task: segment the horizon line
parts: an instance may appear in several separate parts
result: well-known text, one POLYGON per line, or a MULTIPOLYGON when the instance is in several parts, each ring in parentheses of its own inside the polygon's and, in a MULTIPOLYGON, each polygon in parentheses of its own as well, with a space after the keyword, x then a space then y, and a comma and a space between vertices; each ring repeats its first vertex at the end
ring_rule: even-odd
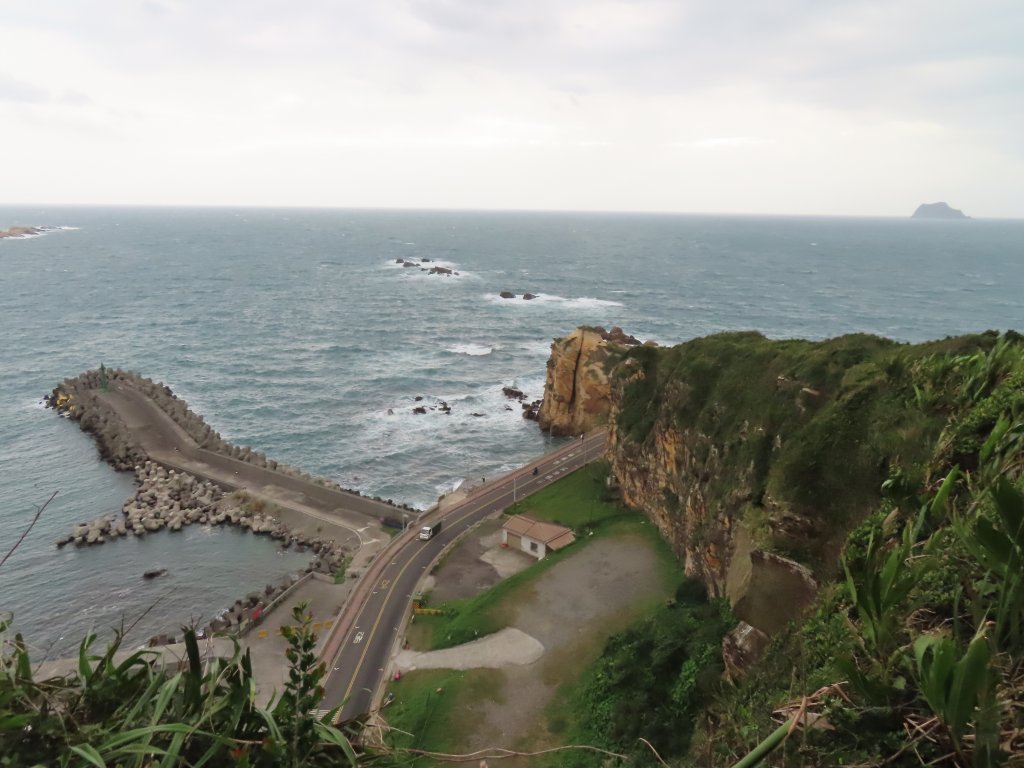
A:
MULTIPOLYGON (((833 218, 856 219, 892 219, 897 220, 912 219, 913 215, 880 214, 756 212, 688 211, 660 209, 656 210, 586 209, 499 208, 392 206, 310 205, 295 204, 175 203, 121 203, 37 202, 15 203, 0 201, 0 208, 47 207, 58 208, 150 209, 233 210, 287 210, 431 213, 550 214, 644 216, 760 217, 771 218, 833 218)), ((926 221, 1021 220, 1024 216, 971 216, 963 218, 936 219, 920 219, 926 221)))

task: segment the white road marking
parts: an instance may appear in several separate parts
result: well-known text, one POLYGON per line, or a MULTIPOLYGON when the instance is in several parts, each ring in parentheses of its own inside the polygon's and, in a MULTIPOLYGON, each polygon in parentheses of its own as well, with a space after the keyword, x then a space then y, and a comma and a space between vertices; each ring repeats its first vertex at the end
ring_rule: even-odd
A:
POLYGON ((362 632, 358 632, 355 637, 353 641, 353 644, 357 644, 361 643, 364 637, 364 633, 362 632))

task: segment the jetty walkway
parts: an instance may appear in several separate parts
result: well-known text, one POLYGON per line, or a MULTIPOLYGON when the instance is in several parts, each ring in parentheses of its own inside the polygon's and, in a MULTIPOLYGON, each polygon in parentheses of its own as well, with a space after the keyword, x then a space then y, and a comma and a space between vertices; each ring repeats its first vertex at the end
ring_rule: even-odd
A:
POLYGON ((153 461, 175 470, 185 472, 230 490, 244 490, 254 497, 275 504, 280 511, 276 516, 290 528, 333 538, 337 543, 354 551, 366 546, 372 549, 383 545, 389 537, 382 530, 379 520, 382 516, 401 516, 401 510, 366 497, 322 486, 308 480, 258 466, 201 448, 190 436, 149 398, 132 387, 112 381, 108 390, 91 390, 118 414, 134 437, 153 461))

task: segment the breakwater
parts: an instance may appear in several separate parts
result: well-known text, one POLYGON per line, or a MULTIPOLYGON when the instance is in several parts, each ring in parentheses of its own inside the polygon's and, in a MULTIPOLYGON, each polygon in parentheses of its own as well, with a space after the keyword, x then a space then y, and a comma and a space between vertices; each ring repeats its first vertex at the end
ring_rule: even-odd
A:
MULTIPOLYGON (((330 479, 312 475, 290 465, 270 459, 260 451, 231 444, 205 422, 203 417, 190 409, 185 401, 177 396, 169 386, 128 370, 102 367, 65 380, 43 398, 46 405, 78 423, 83 430, 93 435, 102 458, 118 470, 131 471, 149 458, 138 440, 115 409, 100 394, 112 386, 127 387, 141 394, 168 416, 201 449, 329 489, 361 496, 360 490, 347 488, 330 479)), ((372 496, 373 500, 405 511, 416 511, 408 504, 396 504, 393 500, 372 496)))
MULTIPOLYGON (((345 491, 336 484, 266 458, 261 452, 230 445, 166 386, 130 372, 102 367, 65 381, 44 398, 47 406, 78 423, 81 428, 94 437, 101 457, 117 470, 133 470, 137 489, 122 505, 121 515, 104 515, 74 525, 68 534, 57 539, 56 546, 88 547, 129 536, 140 537, 163 530, 174 532, 191 525, 232 526, 278 541, 282 548, 312 553, 306 573, 342 574, 360 539, 339 542, 329 535, 316 535, 294 530, 279 519, 280 509, 270 500, 241 488, 229 491, 216 482, 167 466, 149 456, 143 441, 153 438, 138 427, 133 428, 106 394, 129 389, 160 409, 184 434, 183 446, 191 442, 195 447, 326 489, 345 491)), ((238 630, 256 618, 299 577, 294 573, 278 585, 270 584, 235 601, 232 608, 200 628, 207 633, 238 630)), ((150 638, 151 645, 173 642, 175 636, 163 633, 150 638)), ((166 571, 156 570, 140 574, 145 578, 157 578, 166 571)), ((167 431, 166 421, 162 429, 150 428, 149 432, 167 431)))

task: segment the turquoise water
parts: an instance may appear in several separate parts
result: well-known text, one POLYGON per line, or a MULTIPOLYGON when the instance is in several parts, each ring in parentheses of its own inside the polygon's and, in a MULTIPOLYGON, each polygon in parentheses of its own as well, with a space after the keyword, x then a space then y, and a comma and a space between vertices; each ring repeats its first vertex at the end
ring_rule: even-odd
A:
POLYGON ((757 329, 770 336, 820 338, 858 330, 914 341, 991 328, 1024 328, 1022 260, 1024 222, 628 215, 298 210, 0 208, 0 228, 19 223, 76 227, 25 240, 0 240, 0 352, 0 550, 6 551, 32 518, 34 506, 59 491, 24 545, 0 571, 2 604, 39 645, 133 619, 167 593, 139 624, 139 635, 169 628, 193 615, 205 616, 306 561, 249 535, 199 530, 58 553, 51 542, 74 522, 117 510, 132 484, 99 462, 90 439, 40 406, 41 396, 66 376, 103 364, 133 369, 169 385, 226 437, 361 491, 424 507, 461 481, 510 469, 544 450, 549 441, 500 394, 506 384, 540 397, 550 341, 580 324, 621 325, 630 333, 667 344, 722 330, 757 329), (394 260, 424 258, 460 271, 446 278, 399 266, 394 260), (154 562, 169 565, 171 579, 144 584, 139 575, 154 562), (416 395, 429 405, 445 399, 454 412, 413 415, 416 395), (540 294, 532 301, 498 299, 500 290, 540 294))

